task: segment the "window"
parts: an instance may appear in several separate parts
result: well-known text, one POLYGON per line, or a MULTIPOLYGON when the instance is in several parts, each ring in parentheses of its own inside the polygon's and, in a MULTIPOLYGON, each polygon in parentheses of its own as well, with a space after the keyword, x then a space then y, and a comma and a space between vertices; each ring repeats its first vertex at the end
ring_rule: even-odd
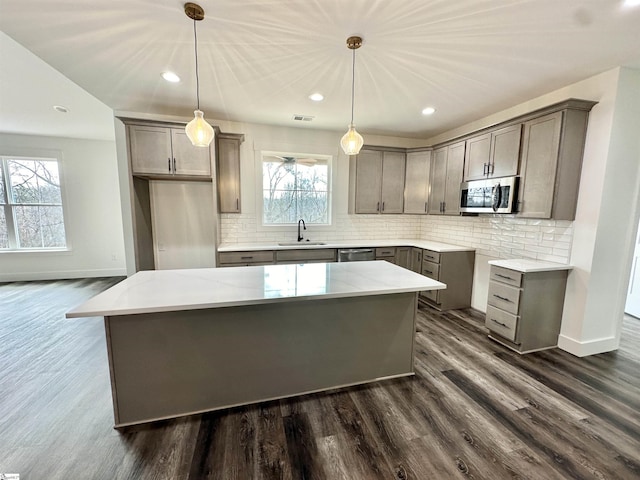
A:
POLYGON ((0 249, 57 249, 66 247, 66 241, 58 160, 54 158, 31 158, 2 156, 0 167, 0 249))
POLYGON ((295 224, 300 219, 304 219, 307 224, 326 225, 330 224, 330 206, 331 202, 330 193, 330 169, 331 157, 320 155, 296 155, 271 152, 262 152, 262 171, 263 225, 286 225, 295 224))

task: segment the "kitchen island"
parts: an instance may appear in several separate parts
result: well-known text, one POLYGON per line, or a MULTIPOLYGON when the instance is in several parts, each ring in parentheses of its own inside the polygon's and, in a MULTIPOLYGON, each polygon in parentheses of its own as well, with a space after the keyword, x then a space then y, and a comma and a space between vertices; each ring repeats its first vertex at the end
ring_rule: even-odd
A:
POLYGON ((348 263, 325 263, 139 272, 67 313, 68 318, 104 316, 116 428, 140 423, 409 375, 413 375, 413 350, 418 291, 445 289, 445 284, 383 261, 348 263))

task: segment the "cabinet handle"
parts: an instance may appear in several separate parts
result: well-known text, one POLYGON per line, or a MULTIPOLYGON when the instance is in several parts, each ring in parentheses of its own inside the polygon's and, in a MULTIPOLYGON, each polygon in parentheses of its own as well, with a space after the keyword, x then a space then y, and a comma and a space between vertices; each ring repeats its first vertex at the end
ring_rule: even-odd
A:
POLYGON ((496 164, 489 164, 488 173, 492 174, 494 173, 495 165, 496 164), (490 168, 490 172, 489 170, 490 168))
POLYGON ((249 260, 255 258, 252 256, 241 256, 241 260, 249 260))
POLYGON ((168 158, 168 172, 171 173, 171 158, 168 158))
POLYGON ((505 328, 509 328, 507 324, 498 321, 492 318, 490 320, 495 323, 505 328))
POLYGON ((483 165, 483 175, 489 174, 488 173, 488 165, 489 164, 485 163, 483 165))
POLYGON ((173 161, 173 173, 176 173, 176 160, 174 156, 173 161))
POLYGON ((493 295, 494 297, 506 302, 511 303, 513 303, 510 299, 494 294, 493 295))
POLYGON ((384 211, 385 203, 386 202, 382 202, 382 211, 384 211))
POLYGON ((515 279, 511 277, 507 276, 497 273, 495 273, 495 276, 498 277, 505 279, 514 281, 515 279))
POLYGON ((427 212, 427 202, 425 202, 424 207, 424 212, 427 212))
POLYGON ((377 202, 377 204, 376 211, 380 211, 380 202, 377 202))
POLYGON ((236 202, 236 210, 239 211, 239 200, 237 197, 236 202))
POLYGON ((425 270, 425 272, 429 274, 433 274, 433 272, 429 270, 425 270))

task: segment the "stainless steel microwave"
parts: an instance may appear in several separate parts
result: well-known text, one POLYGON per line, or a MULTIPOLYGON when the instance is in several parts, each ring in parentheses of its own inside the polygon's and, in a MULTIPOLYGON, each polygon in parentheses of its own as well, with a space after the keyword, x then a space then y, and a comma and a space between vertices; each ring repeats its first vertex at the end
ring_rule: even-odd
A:
POLYGON ((516 212, 518 183, 519 177, 514 176, 500 178, 469 181, 461 183, 460 206, 460 211, 467 213, 512 213, 516 212))

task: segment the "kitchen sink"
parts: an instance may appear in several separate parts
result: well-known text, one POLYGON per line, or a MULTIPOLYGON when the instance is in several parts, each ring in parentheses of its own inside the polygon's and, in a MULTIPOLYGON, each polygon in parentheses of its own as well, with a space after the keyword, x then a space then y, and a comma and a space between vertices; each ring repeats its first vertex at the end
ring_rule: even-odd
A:
POLYGON ((319 245, 326 245, 326 243, 324 242, 320 242, 305 241, 301 242, 281 242, 277 244, 280 246, 298 246, 298 245, 302 246, 319 245))

